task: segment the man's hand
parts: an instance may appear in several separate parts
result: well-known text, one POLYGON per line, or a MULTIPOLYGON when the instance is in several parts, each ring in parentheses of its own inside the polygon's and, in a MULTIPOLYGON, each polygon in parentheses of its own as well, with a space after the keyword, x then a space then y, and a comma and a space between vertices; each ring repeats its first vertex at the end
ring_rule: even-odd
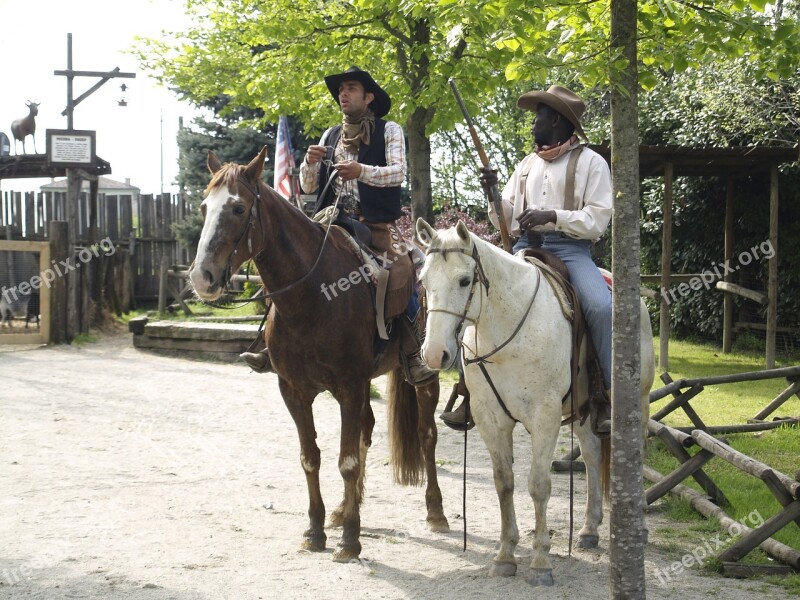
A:
POLYGON ((497 170, 490 166, 483 167, 480 167, 480 183, 482 187, 487 195, 490 193, 491 188, 498 184, 497 170))
POLYGON ((308 165, 313 165, 319 163, 326 155, 327 147, 322 145, 310 145, 307 151, 305 159, 308 165))
POLYGON ((554 210, 540 210, 528 208, 522 212, 518 218, 519 225, 522 230, 529 230, 548 223, 556 223, 556 214, 554 210))
POLYGON ((353 180, 358 178, 362 171, 362 165, 355 161, 348 160, 334 164, 334 168, 338 169, 339 176, 340 180, 345 181, 353 180))

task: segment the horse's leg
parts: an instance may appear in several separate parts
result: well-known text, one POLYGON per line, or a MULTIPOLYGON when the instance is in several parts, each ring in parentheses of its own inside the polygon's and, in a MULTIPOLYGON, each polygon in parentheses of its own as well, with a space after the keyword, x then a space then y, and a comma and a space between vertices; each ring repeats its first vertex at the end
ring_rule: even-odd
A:
POLYGON ((499 550, 490 569, 490 576, 515 576, 517 565, 514 553, 519 540, 514 504, 513 443, 513 431, 515 423, 503 417, 501 425, 491 416, 486 419, 481 419, 476 415, 475 421, 481 437, 485 442, 492 460, 494 480, 500 506, 501 520, 501 533, 499 550))
POLYGON ((369 381, 365 384, 342 389, 335 394, 340 403, 341 429, 339 468, 344 484, 344 497, 342 503, 342 538, 333 554, 334 561, 345 562, 358 558, 361 550, 360 538, 360 505, 363 497, 358 482, 363 483, 363 471, 365 466, 361 461, 362 425, 365 411, 370 411, 369 402, 369 381))
MULTIPOLYGON (((371 405, 367 402, 362 418, 361 436, 359 450, 361 468, 357 486, 358 492, 362 498, 365 487, 365 483, 367 454, 372 442, 372 434, 375 423, 374 414, 371 405)), ((343 495, 342 502, 332 511, 328 519, 327 527, 339 527, 343 526, 345 499, 343 495)), ((367 389, 365 394, 369 395, 369 389, 367 389)))
POLYGON ((577 435, 586 470, 587 496, 584 523, 579 533, 578 548, 589 549, 597 547, 599 542, 598 526, 602 522, 603 512, 603 503, 601 487, 601 442, 591 431, 590 419, 586 419, 582 426, 573 424, 573 430, 577 435))
POLYGON ((305 472, 309 496, 309 527, 304 533, 303 549, 311 551, 321 551, 325 549, 327 536, 324 532, 325 507, 322 499, 319 479, 320 461, 320 450, 316 443, 316 435, 312 407, 314 395, 292 386, 285 380, 281 378, 279 382, 280 390, 285 403, 295 423, 299 437, 301 453, 301 464, 305 472))
POLYGON ((424 456, 427 481, 426 492, 425 496, 426 500, 427 516, 426 521, 431 531, 444 533, 450 531, 448 520, 445 516, 443 510, 442 494, 439 486, 435 453, 438 437, 438 432, 435 420, 435 412, 439 398, 439 379, 427 385, 415 387, 419 413, 418 433, 424 456))
MULTIPOLYGON (((547 508, 551 492, 550 466, 560 427, 560 400, 555 400, 558 411, 550 410, 539 411, 529 422, 532 442, 532 459, 528 482, 528 490, 533 500, 535 515, 535 527, 531 573, 527 581, 532 586, 544 585, 548 586, 553 585, 552 566, 549 554, 551 543, 547 522, 547 508)), ((547 402, 544 398, 533 402, 547 402)))

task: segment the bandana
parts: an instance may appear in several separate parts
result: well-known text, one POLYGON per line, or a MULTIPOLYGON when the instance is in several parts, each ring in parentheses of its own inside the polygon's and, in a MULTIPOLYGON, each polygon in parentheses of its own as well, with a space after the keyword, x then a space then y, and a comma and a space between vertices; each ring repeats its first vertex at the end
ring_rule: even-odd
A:
POLYGON ((367 108, 362 114, 355 116, 344 115, 341 140, 344 148, 349 151, 357 154, 359 150, 360 144, 369 145, 372 131, 374 130, 375 122, 375 116, 371 109, 367 108))
POLYGON ((552 146, 544 145, 541 146, 537 145, 535 150, 537 155, 541 158, 547 161, 552 161, 561 156, 573 148, 573 147, 578 141, 578 137, 574 134, 567 141, 557 145, 552 146))

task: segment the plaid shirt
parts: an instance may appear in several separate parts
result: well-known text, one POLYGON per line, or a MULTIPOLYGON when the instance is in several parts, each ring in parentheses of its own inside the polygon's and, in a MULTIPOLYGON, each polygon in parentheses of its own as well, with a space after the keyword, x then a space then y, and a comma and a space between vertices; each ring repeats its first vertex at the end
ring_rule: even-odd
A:
MULTIPOLYGON (((396 123, 391 121, 386 121, 384 135, 387 166, 376 166, 361 164, 362 170, 357 180, 342 182, 338 177, 333 184, 335 194, 350 195, 359 198, 357 181, 373 187, 394 187, 402 185, 405 175, 405 141, 402 128, 396 123)), ((319 170, 321 163, 309 165, 304 157, 300 171, 300 182, 304 192, 309 193, 315 193, 318 189, 319 170)), ((347 151, 342 146, 341 135, 334 152, 334 162, 341 162, 347 160, 358 161, 357 152, 347 151)), ((332 128, 330 128, 323 133, 319 144, 324 146, 332 128)))

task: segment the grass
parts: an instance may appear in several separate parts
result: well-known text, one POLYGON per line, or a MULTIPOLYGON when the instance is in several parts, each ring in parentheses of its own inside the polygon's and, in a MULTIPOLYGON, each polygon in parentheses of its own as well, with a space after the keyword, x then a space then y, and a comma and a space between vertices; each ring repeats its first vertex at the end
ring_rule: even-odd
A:
MULTIPOLYGON (((789 384, 784 378, 708 386, 690 404, 707 425, 725 425, 745 423, 763 408, 789 384)), ((720 458, 713 458, 703 469, 731 501, 725 512, 734 519, 756 526, 778 512, 782 507, 759 479, 744 473, 720 458)), ((689 378, 764 370, 763 354, 742 352, 725 354, 712 345, 670 340, 669 373, 673 379, 689 378)), ((797 428, 783 427, 775 430, 752 433, 730 434, 725 437, 731 447, 793 478, 800 465, 800 433, 797 428)), ((645 461, 648 465, 665 474, 675 469, 679 462, 654 438, 649 440, 645 461)), ((672 496, 666 496, 659 501, 666 514, 677 521, 691 524, 702 518, 685 502, 672 496)), ((800 549, 800 528, 791 523, 771 537, 793 548, 800 549)), ((771 416, 800 416, 800 400, 795 396, 786 402, 771 416)), ((773 578, 792 594, 800 596, 800 574, 783 578, 773 578)), ((672 426, 686 426, 692 423, 681 409, 664 418, 665 423, 672 426)), ((744 558, 743 562, 764 564, 771 561, 763 551, 755 549, 744 558)), ((775 366, 791 366, 800 363, 800 357, 787 357, 775 366)), ((669 402, 668 397, 650 405, 652 414, 669 402)), ((701 490, 691 477, 683 482, 686 486, 701 490)), ((696 543, 698 532, 690 529, 685 534, 696 543)), ((712 520, 705 522, 715 530, 720 526, 712 520)), ((664 385, 658 380, 653 388, 664 385)), ((691 455, 697 450, 689 449, 691 455)))

